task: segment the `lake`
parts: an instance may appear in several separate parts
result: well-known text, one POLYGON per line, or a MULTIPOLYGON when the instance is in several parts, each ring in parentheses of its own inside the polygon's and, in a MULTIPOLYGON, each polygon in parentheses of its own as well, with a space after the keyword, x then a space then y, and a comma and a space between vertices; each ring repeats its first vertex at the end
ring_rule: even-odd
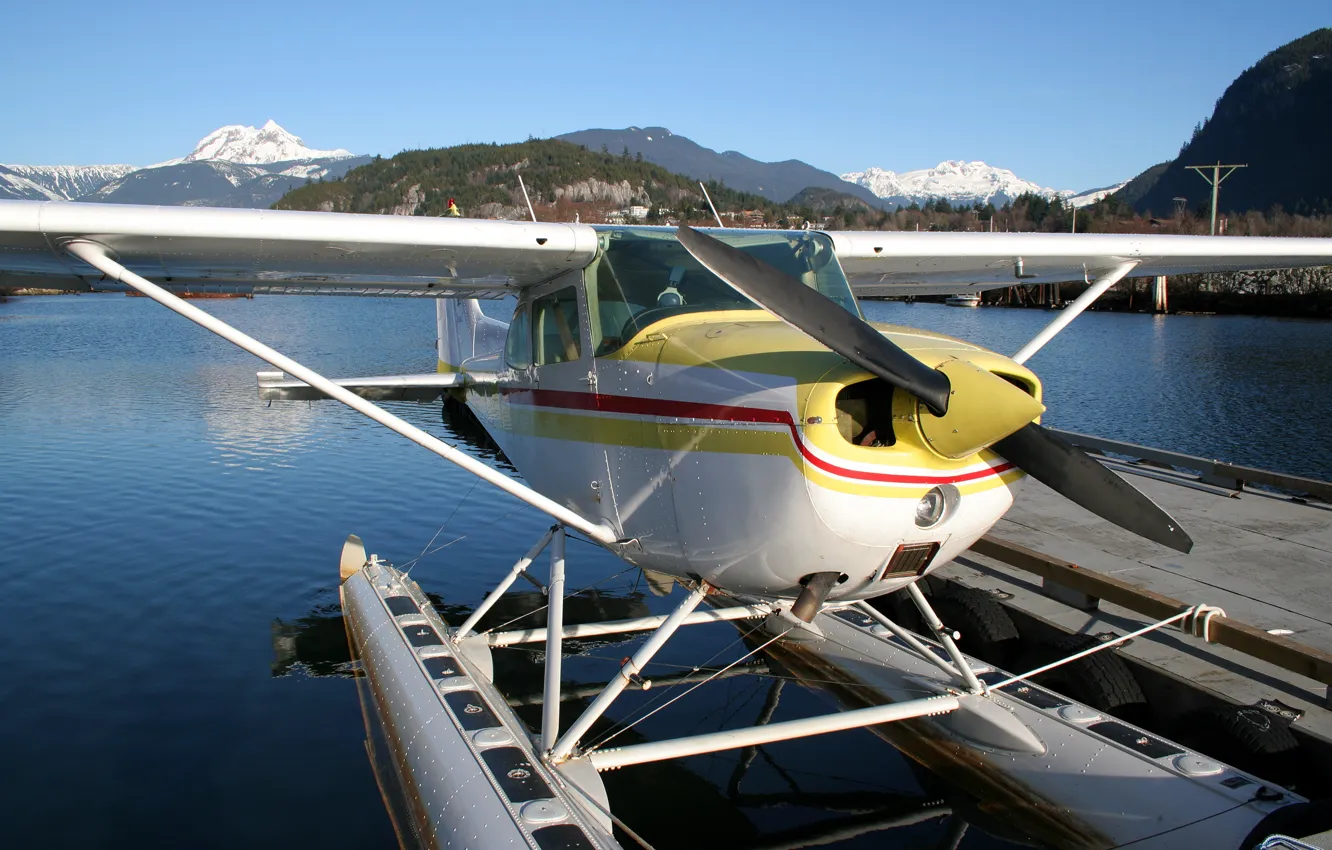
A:
MULTIPOLYGON (((472 608, 548 523, 542 516, 333 402, 265 405, 257 400, 254 373, 265 365, 145 299, 111 295, 16 298, 0 305, 0 491, 8 523, 0 556, 0 713, 6 784, 0 803, 0 843, 7 847, 394 847, 395 840, 366 759, 363 727, 338 612, 337 556, 347 533, 361 534, 369 550, 401 566, 436 546, 411 572, 451 618, 472 608)), ((1260 318, 1088 313, 1029 362, 1046 384, 1049 425, 1303 475, 1332 479, 1332 324, 1260 318)), ((838 799, 882 812, 916 812, 947 792, 870 734, 858 731, 769 746, 739 779, 733 752, 606 775, 616 812, 658 846, 747 846, 848 817, 838 799), (672 833, 684 806, 709 824, 702 836, 672 833)), ((428 371, 434 366, 433 306, 416 300, 272 297, 195 303, 306 364, 334 376, 428 371)), ((870 318, 931 328, 1012 353, 1051 317, 1043 311, 869 303, 870 318)), ((570 543, 569 588, 593 587, 570 603, 568 618, 663 613, 674 601, 655 597, 613 557, 587 544, 570 543)), ((764 676, 719 681, 637 729, 649 737, 705 731, 757 715, 772 685, 764 676)), ((662 651, 655 675, 739 656, 733 626, 700 626, 662 651)), ((621 645, 588 643, 564 665, 568 683, 605 681, 626 652, 621 645)), ((511 692, 540 692, 540 655, 529 647, 497 655, 497 676, 511 692)), ((934 816, 892 833, 905 846, 934 846, 946 838, 951 819, 934 816)), ((458 438, 435 405, 394 404, 394 412, 454 443, 458 438)), ((808 715, 831 705, 818 691, 787 687, 775 720, 808 715)), ((973 828, 964 848, 1014 847, 973 828)), ((886 833, 873 831, 834 846, 881 846, 886 833)))

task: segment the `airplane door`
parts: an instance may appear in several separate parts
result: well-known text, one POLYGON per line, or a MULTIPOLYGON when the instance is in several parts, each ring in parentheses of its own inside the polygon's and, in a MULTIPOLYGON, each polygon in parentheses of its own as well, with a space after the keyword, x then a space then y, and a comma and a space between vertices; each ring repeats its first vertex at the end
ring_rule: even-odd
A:
POLYGON ((533 377, 535 455, 533 467, 544 480, 541 489, 589 518, 609 520, 619 526, 595 401, 596 385, 582 272, 567 273, 532 291, 530 305, 533 377))
POLYGON ((586 307, 582 295, 582 274, 572 271, 533 291, 531 302, 531 312, 534 377, 539 390, 563 392, 588 392, 593 388, 591 348, 587 334, 586 307))

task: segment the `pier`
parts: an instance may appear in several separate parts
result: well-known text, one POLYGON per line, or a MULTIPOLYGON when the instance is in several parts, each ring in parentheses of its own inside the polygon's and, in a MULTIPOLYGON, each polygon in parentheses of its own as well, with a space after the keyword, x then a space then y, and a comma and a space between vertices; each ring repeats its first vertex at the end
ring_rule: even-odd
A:
MULTIPOLYGON (((1154 632, 1116 650, 1142 688, 1150 711, 1134 720, 1163 735, 1186 733, 1191 719, 1222 706, 1249 706, 1296 740, 1299 762, 1332 765, 1332 488, 1328 483, 1065 432, 1065 437, 1094 453, 1173 515, 1196 540, 1191 554, 1168 553, 1083 511, 1032 480, 1027 482, 1013 509, 965 555, 931 576, 937 592, 963 586, 999 601, 1027 643, 1073 635, 1119 636, 1201 602, 1225 610, 1212 620, 1207 640, 1171 628, 1154 632)), ((1319 770, 1306 794, 1325 798, 1332 790, 1332 771, 1319 770)))

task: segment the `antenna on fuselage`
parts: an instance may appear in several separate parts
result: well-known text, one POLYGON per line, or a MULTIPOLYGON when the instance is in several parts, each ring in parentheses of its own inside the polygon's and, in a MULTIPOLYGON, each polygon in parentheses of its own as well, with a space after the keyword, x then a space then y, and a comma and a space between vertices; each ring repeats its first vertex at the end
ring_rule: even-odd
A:
POLYGON ((523 180, 519 172, 518 177, 519 183, 530 213, 533 223, 538 221, 523 180))
POLYGON ((724 227, 716 208, 703 182, 699 181, 699 185, 713 213, 719 227, 724 227))

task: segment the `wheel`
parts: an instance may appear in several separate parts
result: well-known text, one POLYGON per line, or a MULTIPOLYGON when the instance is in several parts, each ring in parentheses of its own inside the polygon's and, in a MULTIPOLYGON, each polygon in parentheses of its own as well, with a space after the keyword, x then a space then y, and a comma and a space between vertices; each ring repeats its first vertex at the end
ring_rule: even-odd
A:
POLYGON ((944 591, 931 597, 930 602, 944 626, 961 634, 956 644, 964 653, 1005 670, 1020 648, 1018 631, 1005 609, 983 591, 951 584, 944 591))
POLYGON ((1241 850, 1252 850, 1259 845, 1268 837, 1274 835, 1285 835, 1300 839, 1326 832, 1332 829, 1332 804, 1325 800, 1287 805, 1269 814, 1255 826, 1240 846, 1241 850))
POLYGON ((1226 705, 1191 713, 1179 719, 1177 740, 1205 754, 1269 781, 1292 788, 1304 785, 1308 777, 1299 757, 1299 742, 1290 730, 1289 722, 1257 706, 1226 705))
MULTIPOLYGON (((1032 681, 1100 711, 1140 725, 1147 717, 1150 711, 1144 693, 1124 661, 1110 649, 1082 658, 1033 677, 1032 681)), ((1096 645, 1100 642, 1091 635, 1065 635, 1037 644, 1031 651, 1024 653, 1018 665, 1019 672, 1040 667, 1096 645)))

